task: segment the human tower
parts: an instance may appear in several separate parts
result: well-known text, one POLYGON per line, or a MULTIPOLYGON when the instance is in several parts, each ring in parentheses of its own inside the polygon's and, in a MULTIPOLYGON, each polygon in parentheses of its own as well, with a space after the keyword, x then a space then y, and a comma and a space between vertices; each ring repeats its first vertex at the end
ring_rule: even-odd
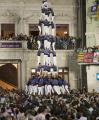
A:
POLYGON ((38 28, 39 28, 39 34, 37 42, 38 44, 38 49, 37 56, 38 58, 36 71, 36 75, 31 78, 28 82, 27 85, 26 90, 29 94, 40 95, 47 95, 58 94, 58 95, 62 94, 69 93, 68 86, 65 80, 59 76, 58 75, 57 63, 56 58, 55 44, 56 28, 54 22, 54 12, 52 8, 49 5, 47 0, 43 0, 42 2, 41 11, 41 16, 40 16, 38 28), (41 59, 41 58, 43 57, 43 63, 41 59))
POLYGON ((38 43, 38 54, 37 52, 38 60, 38 67, 39 67, 43 68, 43 71, 50 72, 50 70, 57 71, 57 69, 55 69, 57 64, 56 62, 56 58, 55 43, 55 38, 56 34, 55 36, 56 29, 55 31, 54 16, 54 12, 53 10, 49 5, 47 1, 48 0, 44 0, 42 1, 41 12, 41 16, 40 16, 38 28, 39 28, 39 35, 37 43, 38 43), (42 53, 44 56, 43 63, 41 63, 41 57, 42 53), (52 56, 52 62, 51 59, 51 54, 52 56), (41 66, 42 64, 42 67, 41 66))

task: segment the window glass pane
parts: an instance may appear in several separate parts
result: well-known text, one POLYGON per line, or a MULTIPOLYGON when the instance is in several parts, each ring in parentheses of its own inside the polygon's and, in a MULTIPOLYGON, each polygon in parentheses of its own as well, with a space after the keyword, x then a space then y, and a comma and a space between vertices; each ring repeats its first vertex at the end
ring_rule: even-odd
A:
POLYGON ((63 35, 69 36, 69 24, 56 24, 56 35, 60 36, 61 37, 65 36, 63 35))
POLYGON ((8 40, 13 37, 14 37, 15 33, 15 24, 1 24, 1 37, 4 39, 8 40))

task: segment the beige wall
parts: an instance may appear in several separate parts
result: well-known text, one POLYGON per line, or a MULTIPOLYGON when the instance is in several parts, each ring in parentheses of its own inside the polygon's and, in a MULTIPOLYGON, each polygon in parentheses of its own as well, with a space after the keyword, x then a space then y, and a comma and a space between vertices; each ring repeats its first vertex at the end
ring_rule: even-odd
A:
POLYGON ((91 15, 90 12, 91 14, 90 7, 94 5, 95 5, 95 0, 86 0, 86 41, 87 47, 91 47, 99 45, 99 20, 97 20, 96 15, 91 15))
MULTIPOLYGON (((87 47, 89 47, 98 46, 99 44, 99 20, 96 19, 96 15, 90 15, 90 11, 89 10, 91 6, 95 5, 95 0, 86 0, 86 41, 87 47)), ((87 66, 86 69, 87 73, 87 77, 88 91, 92 91, 92 89, 98 90, 99 93, 99 81, 96 80, 96 73, 98 73, 99 71, 99 66, 97 65, 89 65, 91 66, 87 66)))
MULTIPOLYGON (((29 33, 29 24, 38 24, 39 19, 41 10, 41 0, 10 0, 0 0, 0 24, 3 23, 14 23, 15 25, 15 30, 16 34, 23 33, 28 35, 29 33)), ((50 0, 50 2, 49 2, 54 10, 55 14, 55 23, 58 24, 69 24, 69 34, 73 36, 77 36, 76 35, 75 31, 77 31, 76 24, 77 19, 75 10, 76 12, 75 1, 73 0, 61 0, 63 1, 57 0, 57 3, 56 0, 50 0)), ((1 30, 0 32, 1 34, 1 30)))
POLYGON ((96 80, 96 73, 99 73, 99 66, 97 66, 93 65, 94 66, 90 65, 92 66, 88 66, 86 67, 87 71, 87 77, 88 89, 89 93, 90 92, 94 89, 98 92, 99 92, 99 80, 96 80))

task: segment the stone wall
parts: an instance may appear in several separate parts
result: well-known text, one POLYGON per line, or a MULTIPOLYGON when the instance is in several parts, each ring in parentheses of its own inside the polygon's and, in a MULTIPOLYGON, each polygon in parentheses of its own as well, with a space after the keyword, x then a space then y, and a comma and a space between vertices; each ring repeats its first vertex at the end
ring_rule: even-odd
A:
POLYGON ((99 92, 99 80, 96 79, 96 74, 99 73, 99 66, 93 65, 94 66, 90 65, 92 66, 88 66, 86 67, 87 73, 87 77, 88 91, 91 92, 92 92, 93 89, 98 92, 99 92))
POLYGON ((86 19, 86 39, 87 43, 86 43, 88 48, 89 47, 91 46, 91 47, 99 45, 99 20, 97 20, 96 15, 91 15, 91 12, 90 7, 94 5, 95 5, 95 0, 87 0, 86 3, 86 16, 87 14, 86 19))
MULTIPOLYGON (((91 6, 95 5, 95 0, 86 0, 86 16, 87 14, 86 19, 86 40, 87 44, 86 42, 87 47, 89 47, 98 46, 99 44, 99 20, 96 19, 96 15, 90 15, 91 12, 90 9, 91 6)), ((94 89, 99 92, 98 87, 99 89, 99 81, 96 80, 96 73, 98 73, 99 69, 98 63, 97 65, 90 65, 86 66, 87 78, 88 91, 91 92, 92 90, 93 89, 94 89)))
MULTIPOLYGON (((5 23, 14 23, 15 25, 15 33, 17 34, 21 33, 29 35, 29 24, 38 24, 39 19, 40 15, 41 4, 41 0, 30 0, 28 1, 24 0, 18 1, 20 0, 2 0, 4 1, 0 1, 0 24, 5 23)), ((69 24, 69 35, 74 36, 76 36, 76 32, 75 32, 77 28, 76 26, 77 21, 76 12, 76 8, 75 1, 73 0, 61 0, 63 1, 57 0, 57 3, 55 0, 51 0, 50 3, 54 10, 55 14, 55 23, 58 24, 69 24)), ((0 34, 1 32, 1 26, 0 28, 0 34)))

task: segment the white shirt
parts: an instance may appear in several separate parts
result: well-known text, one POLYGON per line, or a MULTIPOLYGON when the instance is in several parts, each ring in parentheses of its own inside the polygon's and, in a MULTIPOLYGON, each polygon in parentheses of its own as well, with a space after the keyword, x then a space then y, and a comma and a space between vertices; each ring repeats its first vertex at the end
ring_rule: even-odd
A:
POLYGON ((45 120, 45 115, 41 113, 37 115, 34 117, 34 120, 45 120))
POLYGON ((99 120, 99 117, 96 117, 96 120, 99 120))
POLYGON ((80 119, 78 120, 87 120, 87 117, 82 117, 84 116, 80 117, 80 119))

